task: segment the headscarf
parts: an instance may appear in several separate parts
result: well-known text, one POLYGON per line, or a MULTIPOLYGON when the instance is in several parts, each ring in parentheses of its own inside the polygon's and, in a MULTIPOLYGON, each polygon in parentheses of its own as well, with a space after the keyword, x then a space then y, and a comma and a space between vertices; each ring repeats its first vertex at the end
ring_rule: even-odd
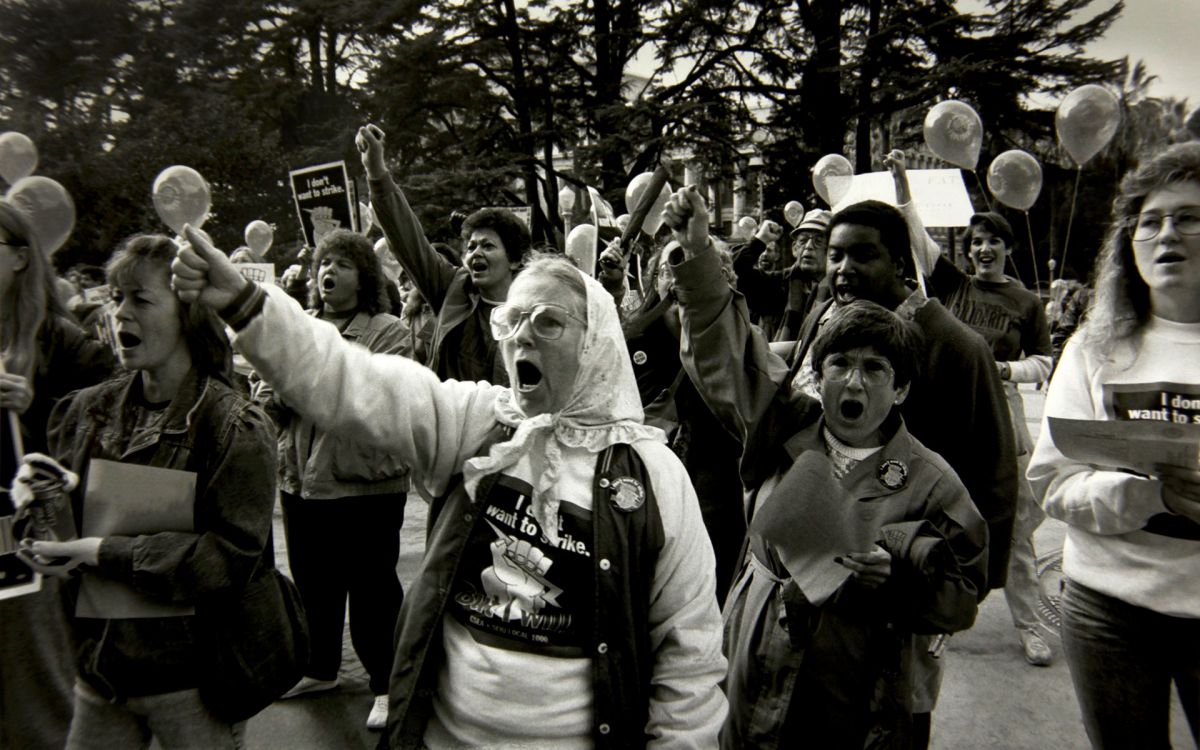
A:
POLYGON ((667 442, 661 429, 643 424, 643 412, 632 366, 612 296, 595 280, 573 268, 583 280, 587 297, 587 327, 580 356, 580 365, 570 398, 560 412, 527 417, 519 408, 511 388, 503 390, 495 403, 495 416, 500 423, 516 428, 510 440, 493 445, 487 455, 469 459, 464 466, 465 486, 473 496, 482 477, 499 472, 516 463, 532 449, 540 435, 545 435, 545 465, 541 475, 535 478, 531 502, 533 513, 551 544, 557 544, 557 522, 559 501, 553 492, 559 473, 562 447, 586 449, 589 453, 599 453, 611 445, 645 439, 667 442))

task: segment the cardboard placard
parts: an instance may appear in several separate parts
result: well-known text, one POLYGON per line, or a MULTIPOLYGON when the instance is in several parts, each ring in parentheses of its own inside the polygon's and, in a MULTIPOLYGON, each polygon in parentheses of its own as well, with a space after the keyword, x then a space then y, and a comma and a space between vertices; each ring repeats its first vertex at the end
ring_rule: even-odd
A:
MULTIPOLYGON (((925 227, 964 227, 969 225, 970 217, 975 213, 961 171, 957 169, 936 169, 932 170, 909 170, 907 174, 914 203, 925 227)), ((874 172, 851 177, 831 176, 826 178, 832 192, 836 194, 841 189, 844 182, 850 182, 849 188, 832 209, 837 212, 855 203, 867 200, 878 200, 894 206, 896 202, 894 181, 890 172, 874 172)))
POLYGON ((289 172, 294 200, 306 241, 310 247, 315 247, 323 236, 334 229, 340 228, 358 232, 358 209, 354 196, 353 184, 349 178, 344 160, 307 167, 289 172))

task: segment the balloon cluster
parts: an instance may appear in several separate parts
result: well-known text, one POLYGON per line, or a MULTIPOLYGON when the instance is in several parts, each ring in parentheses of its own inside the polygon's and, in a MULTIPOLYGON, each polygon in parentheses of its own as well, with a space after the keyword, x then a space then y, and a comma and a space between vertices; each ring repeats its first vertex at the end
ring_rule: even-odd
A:
MULTIPOLYGON (((1112 140, 1120 125, 1120 105, 1116 96, 1102 85, 1088 84, 1072 90, 1057 107, 1055 125, 1059 142, 1076 164, 1078 169, 1070 206, 1067 230, 1063 248, 1064 257, 1069 245, 1071 227, 1082 167, 1093 158, 1112 140)), ((942 101, 929 110, 924 122, 925 143, 935 155, 963 169, 975 171, 982 143, 982 123, 977 113, 963 101, 942 101)), ((1027 213, 1039 197, 1043 181, 1042 169, 1036 158, 1023 150, 1009 150, 995 157, 987 171, 987 188, 1000 203, 1025 213, 1032 252, 1033 240, 1027 213)), ((1051 272, 1055 268, 1051 259, 1051 272)))
POLYGON ((23 134, 11 131, 0 134, 0 176, 11 185, 3 198, 25 213, 30 222, 31 230, 43 251, 48 255, 60 249, 70 235, 75 223, 76 214, 73 200, 64 187, 52 178, 32 175, 38 164, 38 153, 33 141, 23 134))

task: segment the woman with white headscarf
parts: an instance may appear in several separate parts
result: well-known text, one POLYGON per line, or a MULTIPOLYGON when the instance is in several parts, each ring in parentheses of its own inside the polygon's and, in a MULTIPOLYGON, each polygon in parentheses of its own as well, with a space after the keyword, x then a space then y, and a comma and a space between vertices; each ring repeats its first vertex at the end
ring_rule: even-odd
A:
POLYGON ((645 425, 634 376, 611 295, 560 257, 530 261, 490 320, 512 387, 439 380, 432 372, 404 358, 374 354, 348 345, 332 330, 314 324, 285 294, 248 283, 201 237, 188 231, 191 244, 174 268, 179 294, 217 307, 237 332, 238 348, 291 405, 325 428, 346 431, 400 454, 438 499, 422 567, 402 609, 390 694, 391 747, 714 747, 727 707, 718 685, 724 671, 712 552, 691 484, 660 430, 645 425))

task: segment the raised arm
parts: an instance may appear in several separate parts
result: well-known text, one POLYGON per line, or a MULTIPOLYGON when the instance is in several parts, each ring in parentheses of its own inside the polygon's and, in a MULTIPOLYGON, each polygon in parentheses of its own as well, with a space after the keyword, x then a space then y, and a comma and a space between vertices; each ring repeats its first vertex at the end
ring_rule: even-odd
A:
POLYGON ((897 206, 904 216, 908 226, 913 256, 919 276, 931 277, 941 255, 940 248, 926 230, 913 202, 906 170, 906 158, 903 151, 894 149, 885 157, 884 164, 892 172, 896 195, 897 206))
POLYGON ((191 244, 183 247, 173 265, 173 285, 181 296, 214 306, 237 333, 234 344, 287 404, 321 427, 388 450, 414 469, 434 492, 440 492, 448 479, 460 470, 464 460, 474 454, 494 422, 493 404, 500 387, 453 381, 441 382, 433 372, 403 356, 376 354, 343 339, 336 328, 307 316, 297 303, 276 287, 263 288, 243 280, 228 259, 188 227, 184 231, 191 244))
POLYGON ((447 290, 458 269, 437 253, 427 239, 419 220, 411 208, 403 192, 395 183, 386 168, 383 149, 384 133, 377 126, 370 124, 360 128, 355 139, 367 176, 372 207, 391 251, 422 295, 435 311, 440 311, 447 290))
POLYGON ((729 432, 744 444, 779 395, 788 368, 783 359, 773 353, 760 329, 751 324, 745 297, 732 289, 722 273, 720 259, 709 235, 707 210, 693 185, 674 193, 665 212, 666 218, 682 248, 682 257, 667 258, 673 265, 676 295, 683 317, 681 356, 685 369, 709 407, 729 432))

